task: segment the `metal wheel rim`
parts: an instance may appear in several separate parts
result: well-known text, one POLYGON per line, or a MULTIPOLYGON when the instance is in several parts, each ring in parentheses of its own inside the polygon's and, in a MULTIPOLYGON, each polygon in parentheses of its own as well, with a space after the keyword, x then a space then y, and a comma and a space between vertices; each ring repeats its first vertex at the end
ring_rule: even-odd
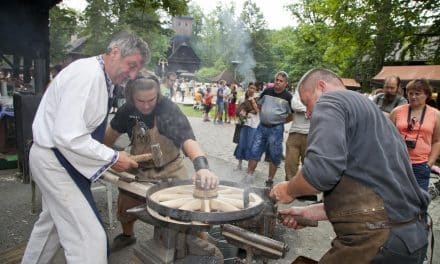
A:
MULTIPOLYGON (((258 201, 246 208, 232 212, 206 212, 182 210, 178 208, 173 208, 163 205, 155 200, 154 194, 164 189, 186 185, 192 185, 192 181, 188 180, 182 181, 160 182, 148 190, 146 198, 148 207, 152 210, 163 216, 166 216, 176 220, 188 222, 193 221, 199 221, 205 223, 215 224, 220 223, 245 219, 257 215, 263 209, 264 203, 262 199, 256 193, 252 193, 253 197, 258 197, 258 201)), ((243 190, 239 184, 232 182, 221 182, 220 188, 227 187, 237 188, 243 190)))

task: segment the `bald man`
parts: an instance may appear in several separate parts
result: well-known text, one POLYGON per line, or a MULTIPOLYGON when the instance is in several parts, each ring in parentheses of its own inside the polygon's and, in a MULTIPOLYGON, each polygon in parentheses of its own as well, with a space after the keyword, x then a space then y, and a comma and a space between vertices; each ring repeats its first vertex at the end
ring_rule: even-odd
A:
POLYGON ((324 69, 313 69, 304 75, 298 85, 301 100, 307 109, 307 113, 311 118, 311 122, 305 159, 303 167, 291 180, 277 184, 271 192, 271 196, 284 203, 290 203, 298 196, 315 194, 319 192, 324 192, 324 203, 301 207, 294 207, 281 211, 284 216, 283 224, 293 228, 298 228, 298 223, 294 220, 297 215, 316 220, 329 220, 337 236, 332 243, 332 247, 323 257, 319 263, 422 263, 426 254, 427 244, 426 212, 429 202, 429 195, 419 187, 412 171, 405 144, 393 125, 375 104, 359 93, 346 90, 340 78, 331 71, 324 69))

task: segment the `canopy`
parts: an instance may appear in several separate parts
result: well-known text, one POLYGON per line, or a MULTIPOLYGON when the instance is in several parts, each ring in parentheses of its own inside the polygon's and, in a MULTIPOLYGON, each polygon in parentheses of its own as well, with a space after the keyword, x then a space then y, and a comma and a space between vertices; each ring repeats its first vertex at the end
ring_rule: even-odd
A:
POLYGON ((345 87, 349 88, 347 89, 357 90, 361 88, 360 84, 354 79, 346 78, 341 78, 342 81, 345 87))
POLYGON ((414 79, 424 78, 430 81, 431 85, 435 88, 440 89, 440 65, 416 65, 414 66, 384 66, 378 74, 372 78, 372 85, 374 86, 381 87, 385 78, 392 75, 397 76, 402 80, 403 85, 414 79))

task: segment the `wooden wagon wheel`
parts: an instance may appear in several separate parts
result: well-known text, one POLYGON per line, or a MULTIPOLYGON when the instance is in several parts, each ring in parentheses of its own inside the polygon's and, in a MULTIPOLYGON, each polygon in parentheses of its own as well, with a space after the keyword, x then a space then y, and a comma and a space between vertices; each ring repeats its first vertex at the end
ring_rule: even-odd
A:
POLYGON ((263 209, 264 203, 263 199, 258 195, 248 190, 242 189, 237 183, 229 182, 222 182, 214 192, 206 191, 206 193, 194 187, 192 181, 181 181, 179 182, 173 181, 160 183, 154 186, 147 191, 147 205, 149 210, 156 219, 158 215, 165 217, 159 220, 170 219, 186 222, 198 221, 207 224, 215 224, 244 219, 251 217, 259 213, 263 209))
MULTIPOLYGON (((243 189, 237 188, 236 187, 220 185, 217 191, 217 197, 210 199, 201 199, 193 197, 194 185, 181 185, 160 190, 151 195, 150 199, 163 206, 187 211, 202 212, 235 212, 244 209, 243 189)), ((253 193, 249 193, 249 203, 248 207, 252 207, 262 202, 262 199, 257 195, 253 193)))

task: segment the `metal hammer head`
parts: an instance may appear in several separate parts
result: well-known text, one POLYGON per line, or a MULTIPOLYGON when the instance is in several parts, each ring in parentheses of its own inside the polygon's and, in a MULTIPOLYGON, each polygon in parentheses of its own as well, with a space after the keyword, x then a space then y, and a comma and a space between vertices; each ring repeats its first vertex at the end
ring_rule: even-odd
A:
POLYGON ((151 154, 153 162, 156 167, 161 167, 163 162, 163 155, 159 144, 152 144, 151 147, 151 154))

